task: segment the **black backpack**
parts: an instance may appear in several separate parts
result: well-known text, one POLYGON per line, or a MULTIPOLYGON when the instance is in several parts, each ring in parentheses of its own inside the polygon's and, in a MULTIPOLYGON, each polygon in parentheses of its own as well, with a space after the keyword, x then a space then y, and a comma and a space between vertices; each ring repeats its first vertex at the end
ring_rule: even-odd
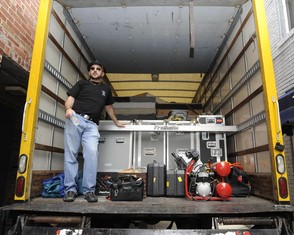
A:
POLYGON ((232 189, 232 196, 239 197, 245 197, 250 195, 251 191, 251 187, 249 178, 247 173, 243 170, 238 167, 232 165, 230 174, 228 176, 228 183, 231 185, 232 189))

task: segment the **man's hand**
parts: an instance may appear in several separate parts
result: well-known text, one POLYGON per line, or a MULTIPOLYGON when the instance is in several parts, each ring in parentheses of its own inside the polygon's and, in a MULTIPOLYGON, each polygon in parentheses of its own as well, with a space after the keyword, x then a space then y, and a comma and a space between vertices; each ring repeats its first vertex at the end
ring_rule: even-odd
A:
POLYGON ((74 110, 73 110, 70 108, 68 108, 65 112, 65 117, 68 118, 69 118, 75 113, 74 110))
POLYGON ((118 121, 114 124, 118 127, 125 127, 125 123, 122 122, 122 121, 118 121))

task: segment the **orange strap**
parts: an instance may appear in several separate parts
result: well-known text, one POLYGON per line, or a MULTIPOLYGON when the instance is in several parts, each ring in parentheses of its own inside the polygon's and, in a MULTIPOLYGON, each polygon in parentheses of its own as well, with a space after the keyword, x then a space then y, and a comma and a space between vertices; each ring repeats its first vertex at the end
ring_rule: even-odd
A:
POLYGON ((241 170, 243 170, 243 167, 240 162, 236 162, 234 163, 230 163, 230 166, 235 167, 236 167, 241 170))

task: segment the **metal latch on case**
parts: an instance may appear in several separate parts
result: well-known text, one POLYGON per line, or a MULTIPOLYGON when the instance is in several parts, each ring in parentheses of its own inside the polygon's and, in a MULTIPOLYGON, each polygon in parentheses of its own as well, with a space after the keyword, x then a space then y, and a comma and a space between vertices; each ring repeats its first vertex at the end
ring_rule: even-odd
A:
POLYGON ((154 156, 156 153, 156 149, 154 148, 144 148, 144 155, 147 156, 145 155, 150 155, 154 156))
POLYGON ((125 142, 125 138, 123 137, 116 137, 116 143, 124 143, 125 142))

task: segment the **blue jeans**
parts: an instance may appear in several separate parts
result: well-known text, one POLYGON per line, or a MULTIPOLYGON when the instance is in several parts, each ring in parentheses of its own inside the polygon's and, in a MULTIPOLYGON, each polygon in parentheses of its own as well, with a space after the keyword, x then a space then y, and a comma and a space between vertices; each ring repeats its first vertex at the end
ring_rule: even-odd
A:
POLYGON ((98 144, 100 136, 98 126, 93 122, 85 119, 81 116, 77 114, 73 114, 79 119, 79 125, 74 125, 71 119, 65 119, 64 140, 64 171, 65 177, 64 181, 65 187, 65 192, 72 191, 77 193, 78 171, 79 166, 77 158, 80 147, 82 144, 83 156, 84 160, 83 171, 83 181, 82 179, 83 190, 82 190, 84 194, 88 192, 95 192, 96 184, 96 179, 98 164, 98 144))

